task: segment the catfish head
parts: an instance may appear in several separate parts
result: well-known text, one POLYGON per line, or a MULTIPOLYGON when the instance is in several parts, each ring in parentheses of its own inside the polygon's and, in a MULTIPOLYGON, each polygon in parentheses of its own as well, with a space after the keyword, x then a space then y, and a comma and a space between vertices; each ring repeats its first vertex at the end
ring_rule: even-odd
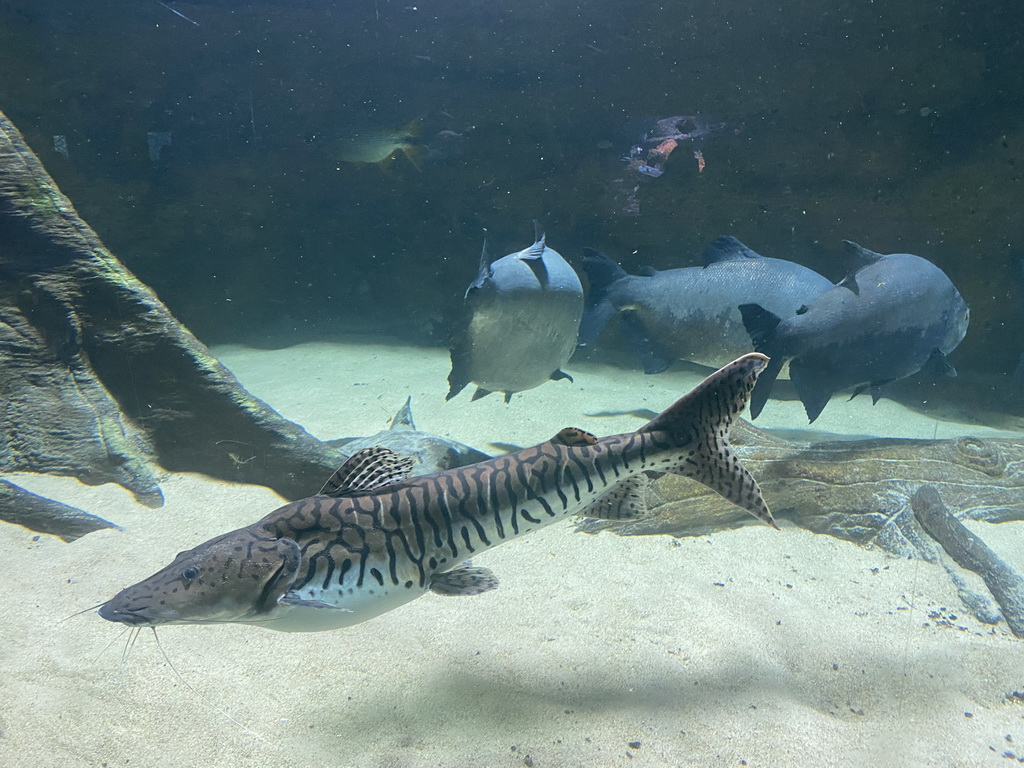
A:
POLYGON ((126 588, 102 605, 98 612, 104 619, 138 627, 148 627, 165 624, 220 623, 227 622, 256 623, 268 620, 268 615, 293 584, 301 562, 301 551, 294 539, 269 537, 266 531, 243 528, 218 536, 190 550, 179 553, 172 563, 143 581, 126 588))

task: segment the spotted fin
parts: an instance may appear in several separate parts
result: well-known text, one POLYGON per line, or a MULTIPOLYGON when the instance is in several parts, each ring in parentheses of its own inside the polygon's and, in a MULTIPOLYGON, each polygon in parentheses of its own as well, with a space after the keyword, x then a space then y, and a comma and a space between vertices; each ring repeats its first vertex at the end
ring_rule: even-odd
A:
POLYGON ((637 431, 661 434, 680 449, 679 459, 659 469, 697 480, 774 528, 778 527, 762 497, 760 488, 732 451, 728 441, 730 427, 745 406, 758 377, 768 364, 768 358, 764 354, 752 353, 740 358, 712 374, 690 392, 637 431))
POLYGON ((414 461, 409 457, 402 458, 387 448, 376 446, 361 450, 351 456, 331 477, 320 490, 318 495, 340 497, 351 494, 375 490, 405 480, 410 476, 414 461))
POLYGON ((647 515, 649 511, 645 497, 651 481, 646 474, 640 474, 619 482, 580 512, 580 516, 609 520, 635 520, 647 515))
POLYGON ((438 594, 448 596, 464 596, 480 594, 491 590, 497 587, 499 582, 493 572, 484 567, 463 565, 447 572, 434 575, 431 579, 430 590, 438 594))

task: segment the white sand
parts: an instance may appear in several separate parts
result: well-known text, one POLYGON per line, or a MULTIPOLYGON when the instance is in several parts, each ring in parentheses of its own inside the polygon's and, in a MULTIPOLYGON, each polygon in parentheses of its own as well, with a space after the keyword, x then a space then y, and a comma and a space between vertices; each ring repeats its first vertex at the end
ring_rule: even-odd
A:
MULTIPOLYGON (((496 591, 468 598, 426 597, 363 625, 324 634, 286 634, 241 626, 166 627, 158 637, 180 680, 146 631, 122 661, 127 635, 92 612, 60 622, 168 563, 177 551, 263 516, 281 501, 267 489, 216 482, 193 474, 167 477, 163 510, 146 510, 116 487, 87 488, 62 478, 12 477, 18 483, 120 523, 125 531, 99 531, 71 544, 2 524, 3 618, 0 633, 0 766, 524 766, 610 766, 1006 766, 1005 749, 1024 756, 1024 705, 1006 702, 1005 694, 1024 690, 1024 642, 965 616, 944 571, 785 525, 781 534, 759 525, 676 543, 666 537, 588 536, 562 523, 478 556, 503 582, 496 591), (955 615, 954 628, 938 627, 926 614, 942 606, 955 615)), ((410 393, 418 427, 487 449, 490 440, 528 445, 572 424, 602 435, 639 427, 638 417, 594 417, 602 411, 661 410, 692 385, 693 378, 673 373, 655 377, 598 366, 569 367, 577 382, 555 382, 516 397, 509 407, 495 396, 470 404, 468 392, 445 404, 447 361, 444 351, 366 345, 308 345, 271 353, 235 348, 216 350, 250 390, 321 438, 376 433, 410 393)), ((936 422, 884 401, 872 409, 867 398, 830 404, 816 426, 825 430, 929 437, 989 431, 936 422)), ((1024 570, 1024 524, 974 527, 1018 568, 1024 570)), ((764 416, 795 427, 804 425, 798 403, 771 403, 764 416)))

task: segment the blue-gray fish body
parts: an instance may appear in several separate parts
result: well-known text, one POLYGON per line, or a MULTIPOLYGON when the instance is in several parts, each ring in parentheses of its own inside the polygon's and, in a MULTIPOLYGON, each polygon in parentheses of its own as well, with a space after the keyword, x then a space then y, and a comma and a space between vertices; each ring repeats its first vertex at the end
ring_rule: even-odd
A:
POLYGON ((924 370, 955 376, 955 371, 945 358, 965 338, 970 314, 964 299, 945 273, 929 261, 912 254, 878 254, 846 240, 846 248, 862 266, 834 288, 814 299, 796 314, 779 316, 753 304, 740 308, 756 349, 773 358, 752 396, 751 411, 755 418, 765 403, 778 369, 789 359, 790 376, 812 423, 834 393, 849 389, 869 391, 876 402, 886 384, 924 370))
POLYGON ((321 631, 357 624, 432 591, 448 595, 474 595, 498 586, 490 570, 464 563, 473 555, 575 514, 608 519, 634 519, 646 513, 645 494, 651 471, 676 473, 698 480, 770 525, 775 525, 757 486, 728 446, 729 427, 743 408, 756 379, 767 363, 765 356, 751 353, 720 370, 636 432, 599 438, 569 427, 544 443, 480 463, 423 476, 410 477, 411 463, 382 448, 368 448, 349 458, 318 495, 286 505, 249 526, 221 535, 179 555, 170 565, 112 597, 98 610, 105 619, 133 626, 193 623, 246 623, 284 631, 321 631))
POLYGON ((715 368, 753 349, 737 306, 753 302, 787 316, 834 285, 814 270, 789 261, 764 257, 750 250, 734 237, 718 237, 704 252, 705 266, 653 271, 646 275, 628 275, 609 258, 588 248, 583 264, 591 286, 581 331, 581 343, 592 343, 613 315, 620 315, 620 327, 630 347, 639 356, 648 374, 664 371, 675 358, 715 368))
POLYGON ((560 254, 546 246, 543 235, 529 247, 490 262, 485 245, 477 278, 466 291, 464 317, 450 348, 452 364, 447 399, 454 398, 470 381, 478 386, 473 399, 495 392, 505 392, 506 403, 513 393, 533 388, 550 379, 571 378, 560 370, 575 350, 583 308, 583 288, 578 276, 560 254))

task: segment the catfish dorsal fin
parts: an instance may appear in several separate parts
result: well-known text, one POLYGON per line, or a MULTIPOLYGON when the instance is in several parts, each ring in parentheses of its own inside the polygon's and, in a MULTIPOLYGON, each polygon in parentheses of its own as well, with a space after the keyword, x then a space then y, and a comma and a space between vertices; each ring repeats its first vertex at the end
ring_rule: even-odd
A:
POLYGON ((402 458, 389 449, 378 446, 374 446, 359 451, 351 456, 330 478, 317 495, 336 497, 379 489, 406 479, 410 476, 413 464, 412 459, 408 457, 402 458))

